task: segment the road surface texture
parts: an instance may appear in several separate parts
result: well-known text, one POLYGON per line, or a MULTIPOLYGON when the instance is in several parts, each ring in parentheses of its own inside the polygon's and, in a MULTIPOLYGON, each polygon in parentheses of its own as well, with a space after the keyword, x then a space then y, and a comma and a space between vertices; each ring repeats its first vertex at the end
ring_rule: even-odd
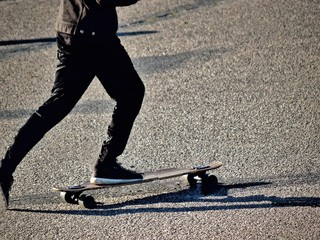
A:
MULTIPOLYGON (((119 35, 146 87, 146 96, 125 152, 119 159, 124 165, 143 171, 205 164, 213 160, 223 161, 224 166, 213 172, 221 182, 220 188, 212 194, 203 195, 199 188, 191 189, 183 182, 177 186, 174 179, 159 182, 92 192, 95 198, 104 205, 96 209, 87 209, 61 202, 57 193, 52 191, 52 187, 81 183, 90 177, 92 166, 97 157, 115 104, 104 91, 99 81, 95 80, 69 116, 47 134, 43 139, 26 157, 15 173, 16 182, 12 190, 10 208, 1 220, 0 239, 6 240, 19 239, 274 239, 320 239, 320 7, 320 0, 182 0, 176 1, 142 0, 134 6, 119 9, 119 35)), ((1 0, 0 5, 0 80, 1 88, 0 101, 1 157, 23 123, 49 95, 53 83, 56 61, 56 51, 54 27, 59 1, 37 0, 1 0)))

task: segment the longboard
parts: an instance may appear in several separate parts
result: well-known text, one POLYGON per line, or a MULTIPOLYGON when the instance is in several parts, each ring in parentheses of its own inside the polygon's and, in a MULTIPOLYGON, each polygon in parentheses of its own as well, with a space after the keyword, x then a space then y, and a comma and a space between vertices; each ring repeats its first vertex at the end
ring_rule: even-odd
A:
POLYGON ((190 186, 195 186, 197 183, 199 177, 202 183, 202 188, 204 192, 210 188, 214 189, 218 185, 218 181, 216 176, 207 174, 207 170, 208 171, 221 167, 222 163, 218 161, 214 161, 204 166, 198 166, 191 168, 174 168, 162 169, 155 171, 147 171, 143 173, 142 172, 143 178, 141 181, 125 183, 100 185, 94 184, 88 181, 78 185, 67 186, 63 187, 54 187, 53 190, 60 192, 60 196, 62 199, 64 201, 71 204, 77 204, 81 205, 86 208, 95 208, 97 204, 92 196, 81 194, 85 191, 123 186, 128 185, 139 184, 159 180, 177 177, 181 176, 186 175, 190 186))

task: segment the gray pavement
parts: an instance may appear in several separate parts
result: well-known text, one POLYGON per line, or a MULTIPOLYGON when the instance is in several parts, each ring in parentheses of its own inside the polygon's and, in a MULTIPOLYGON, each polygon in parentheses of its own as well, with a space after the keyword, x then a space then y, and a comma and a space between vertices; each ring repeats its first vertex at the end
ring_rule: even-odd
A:
MULTIPOLYGON (((220 191, 207 196, 202 195, 199 189, 191 190, 184 183, 177 187, 171 181, 154 183, 94 192, 95 198, 105 204, 100 209, 88 210, 61 202, 56 193, 51 190, 52 186, 76 184, 89 178, 109 121, 114 104, 97 81, 93 83, 70 115, 46 135, 42 141, 29 153, 15 173, 16 182, 13 188, 11 205, 0 225, 0 239, 239 239, 320 239, 320 150, 320 4, 318 0, 238 0, 185 0, 177 1, 141 0, 136 6, 118 9, 120 26, 119 35, 146 86, 146 94, 143 107, 138 117, 126 150, 120 160, 127 166, 142 170, 199 165, 212 160, 222 161, 224 166, 214 172, 222 184, 220 191)), ((59 1, 31 0, 0 0, 0 76, 1 90, 0 99, 1 157, 19 128, 33 111, 49 96, 54 74, 56 49, 53 29, 59 1)))

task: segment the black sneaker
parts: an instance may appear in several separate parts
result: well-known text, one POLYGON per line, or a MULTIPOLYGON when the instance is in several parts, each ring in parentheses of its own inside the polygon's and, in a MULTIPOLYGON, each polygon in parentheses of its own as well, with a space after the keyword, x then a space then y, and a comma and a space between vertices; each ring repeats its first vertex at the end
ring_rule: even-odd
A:
POLYGON ((129 183, 141 181, 143 180, 143 178, 142 174, 123 168, 119 163, 115 161, 116 162, 109 163, 105 165, 101 168, 96 169, 93 175, 90 179, 90 182, 96 184, 104 185, 105 184, 114 184, 129 183))
POLYGON ((2 180, 2 182, 0 184, 0 194, 1 202, 2 200, 5 204, 5 208, 7 208, 9 204, 9 193, 14 180, 12 176, 6 180, 2 180))

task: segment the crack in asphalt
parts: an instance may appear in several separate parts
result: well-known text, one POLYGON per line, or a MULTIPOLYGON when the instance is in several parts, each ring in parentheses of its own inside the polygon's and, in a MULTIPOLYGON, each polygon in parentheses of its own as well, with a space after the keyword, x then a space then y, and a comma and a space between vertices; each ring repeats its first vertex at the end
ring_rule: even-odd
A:
POLYGON ((212 5, 216 5, 224 0, 194 0, 196 1, 192 4, 186 4, 178 6, 169 11, 161 12, 160 12, 146 16, 145 17, 141 19, 127 24, 119 25, 120 28, 131 27, 131 26, 147 24, 153 23, 170 18, 178 17, 179 16, 181 12, 188 11, 192 11, 202 7, 212 5))

